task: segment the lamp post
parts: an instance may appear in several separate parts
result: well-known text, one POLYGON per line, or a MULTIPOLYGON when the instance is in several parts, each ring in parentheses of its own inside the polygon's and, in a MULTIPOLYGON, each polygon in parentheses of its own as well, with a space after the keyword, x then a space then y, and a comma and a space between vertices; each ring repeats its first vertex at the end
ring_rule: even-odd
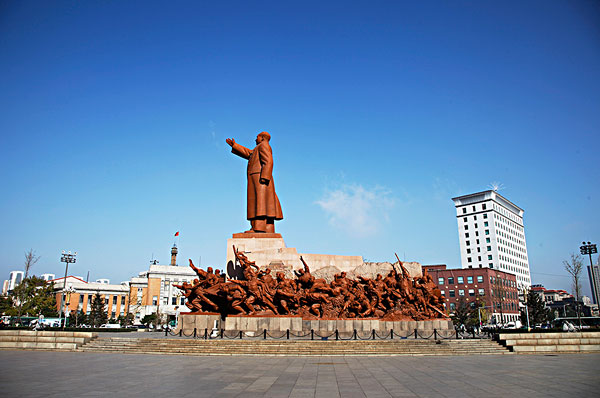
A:
POLYGON ((588 255, 590 260, 590 265, 589 272, 591 280, 592 286, 592 292, 598 305, 600 302, 600 297, 598 297, 598 291, 597 291, 600 281, 596 277, 596 272, 594 272, 593 260, 592 259, 592 254, 597 254, 597 249, 596 244, 592 244, 590 241, 586 242, 582 242, 582 246, 580 246, 580 251, 582 255, 588 255))
MULTIPOLYGON (((61 262, 64 262, 66 264, 64 280, 63 287, 61 294, 61 301, 59 313, 59 324, 62 324, 62 315, 65 310, 64 305, 66 305, 66 296, 65 298, 66 290, 66 280, 68 272, 68 267, 70 263, 76 263, 76 258, 77 252, 71 253, 71 251, 65 252, 63 249, 61 257, 61 262)), ((66 324, 66 316, 65 318, 65 322, 62 326, 64 331, 66 324)))
POLYGON ((530 321, 528 309, 528 293, 527 288, 524 288, 523 291, 524 301, 526 313, 527 325, 527 329, 529 333, 531 330, 530 325, 530 321))

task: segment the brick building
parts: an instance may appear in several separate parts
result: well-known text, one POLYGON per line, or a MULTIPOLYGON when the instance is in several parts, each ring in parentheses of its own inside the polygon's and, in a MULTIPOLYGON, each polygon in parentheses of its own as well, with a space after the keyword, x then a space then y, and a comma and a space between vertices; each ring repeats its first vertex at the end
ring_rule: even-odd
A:
MULTIPOLYGON (((493 318, 495 323, 505 323, 520 320, 519 303, 519 294, 515 275, 491 268, 471 268, 447 269, 445 265, 424 265, 423 269, 427 271, 437 284, 444 298, 447 313, 453 313, 461 297, 470 305, 474 307, 481 303, 485 306, 490 319, 493 318)), ((483 324, 489 319, 482 319, 483 324)))

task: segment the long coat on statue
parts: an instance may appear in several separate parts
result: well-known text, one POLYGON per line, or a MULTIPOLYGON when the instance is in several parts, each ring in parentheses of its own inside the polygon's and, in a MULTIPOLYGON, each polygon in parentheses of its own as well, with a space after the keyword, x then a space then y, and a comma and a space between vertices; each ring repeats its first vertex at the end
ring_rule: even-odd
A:
POLYGON ((274 218, 275 220, 279 220, 283 219, 282 209, 278 198, 276 194, 272 175, 273 165, 273 161, 272 150, 267 139, 261 142, 252 150, 236 143, 232 147, 232 153, 248 160, 247 175, 248 182, 247 191, 247 219, 250 220, 260 217, 274 218), (268 181, 267 185, 260 183, 260 179, 264 179, 268 181))

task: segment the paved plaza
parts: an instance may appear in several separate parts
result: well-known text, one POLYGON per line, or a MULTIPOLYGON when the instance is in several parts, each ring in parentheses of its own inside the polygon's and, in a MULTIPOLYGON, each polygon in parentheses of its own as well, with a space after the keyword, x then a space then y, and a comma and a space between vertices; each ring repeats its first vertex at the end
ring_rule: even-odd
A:
POLYGON ((44 397, 129 396, 168 397, 182 396, 195 397, 478 397, 597 397, 600 386, 599 379, 600 355, 537 355, 410 357, 204 357, 165 355, 140 355, 61 352, 0 351, 0 385, 4 397, 44 397))

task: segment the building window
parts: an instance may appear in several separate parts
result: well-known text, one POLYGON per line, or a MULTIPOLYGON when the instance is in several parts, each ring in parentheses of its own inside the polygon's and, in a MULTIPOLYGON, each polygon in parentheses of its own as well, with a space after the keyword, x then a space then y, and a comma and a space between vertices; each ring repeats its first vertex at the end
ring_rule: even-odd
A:
POLYGON ((464 278, 462 276, 458 276, 460 277, 457 277, 457 283, 459 284, 463 284, 464 282, 464 278))
POLYGON ((467 221, 467 217, 464 217, 463 220, 466 224, 467 221))
POLYGON ((485 210, 486 210, 486 204, 482 204, 482 209, 485 210))
POLYGON ((83 304, 84 299, 84 295, 82 294, 80 294, 79 300, 79 304, 83 304))
POLYGON ((177 303, 177 299, 176 297, 172 297, 172 305, 176 305, 177 303))
POLYGON ((470 246, 470 241, 467 240, 466 243, 467 246, 470 246))
POLYGON ((469 289, 469 296, 475 296, 475 292, 474 289, 469 289))
POLYGON ((113 296, 113 306, 116 306, 117 302, 117 296, 113 296))
POLYGON ((448 284, 454 284, 454 277, 448 277, 448 284))
POLYGON ((471 253, 471 249, 468 248, 467 250, 467 254, 470 254, 471 253))
POLYGON ((490 243, 490 238, 486 238, 486 243, 490 243))
POLYGON ((492 255, 488 255, 488 260, 492 260, 492 255))
POLYGON ((488 227, 488 222, 486 222, 488 221, 484 222, 484 227, 488 227))
POLYGON ((479 296, 485 296, 485 292, 484 289, 480 288, 479 290, 478 288, 478 292, 479 296))
POLYGON ((476 206, 474 206, 476 205, 472 206, 472 210, 475 211, 476 211, 476 206))
POLYGON ((449 290, 449 297, 455 297, 455 291, 453 290, 449 290))
POLYGON ((483 218, 486 219, 488 218, 487 214, 483 214, 483 218))
POLYGON ((469 233, 465 233, 465 237, 468 238, 469 238, 469 233))
POLYGON ((494 267, 493 263, 490 263, 488 264, 489 268, 494 268, 494 267))
POLYGON ((468 230, 468 225, 465 225, 464 228, 466 230, 468 230))
POLYGON ((184 305, 185 301, 185 297, 181 297, 180 301, 180 305, 184 305))
POLYGON ((114 311, 112 312, 111 313, 111 318, 114 318, 112 319, 116 318, 116 312, 114 311))
POLYGON ((473 278, 472 276, 468 276, 467 279, 467 283, 473 283, 473 278))
POLYGON ((472 262, 472 258, 470 257, 467 258, 468 262, 472 262))
POLYGON ((461 209, 463 210, 463 214, 465 214, 467 210, 466 209, 466 208, 461 209))
POLYGON ((463 296, 465 295, 465 291, 462 289, 460 289, 459 292, 459 296, 463 296))
POLYGON ((445 296, 445 292, 446 291, 442 290, 440 291, 442 296, 445 296))
POLYGON ((478 261, 481 261, 481 256, 478 256, 478 261))
POLYGON ((456 307, 455 303, 450 303, 450 310, 453 311, 454 311, 456 307))
POLYGON ((482 275, 478 275, 477 278, 477 282, 479 283, 483 283, 483 277, 482 275))
POLYGON ((487 251, 491 251, 491 249, 492 251, 491 246, 487 246, 487 251))
POLYGON ((489 230, 485 230, 485 234, 488 235, 489 235, 489 230))
POLYGON ((107 296, 105 299, 105 305, 108 305, 109 303, 109 299, 107 296))
POLYGON ((474 227, 477 228, 478 226, 477 222, 476 224, 475 222, 474 227))
POLYGON ((158 302, 158 298, 157 296, 153 296, 152 301, 152 305, 156 306, 158 302))
POLYGON ((439 285, 443 285, 444 283, 444 277, 439 277, 438 279, 438 283, 439 285))

